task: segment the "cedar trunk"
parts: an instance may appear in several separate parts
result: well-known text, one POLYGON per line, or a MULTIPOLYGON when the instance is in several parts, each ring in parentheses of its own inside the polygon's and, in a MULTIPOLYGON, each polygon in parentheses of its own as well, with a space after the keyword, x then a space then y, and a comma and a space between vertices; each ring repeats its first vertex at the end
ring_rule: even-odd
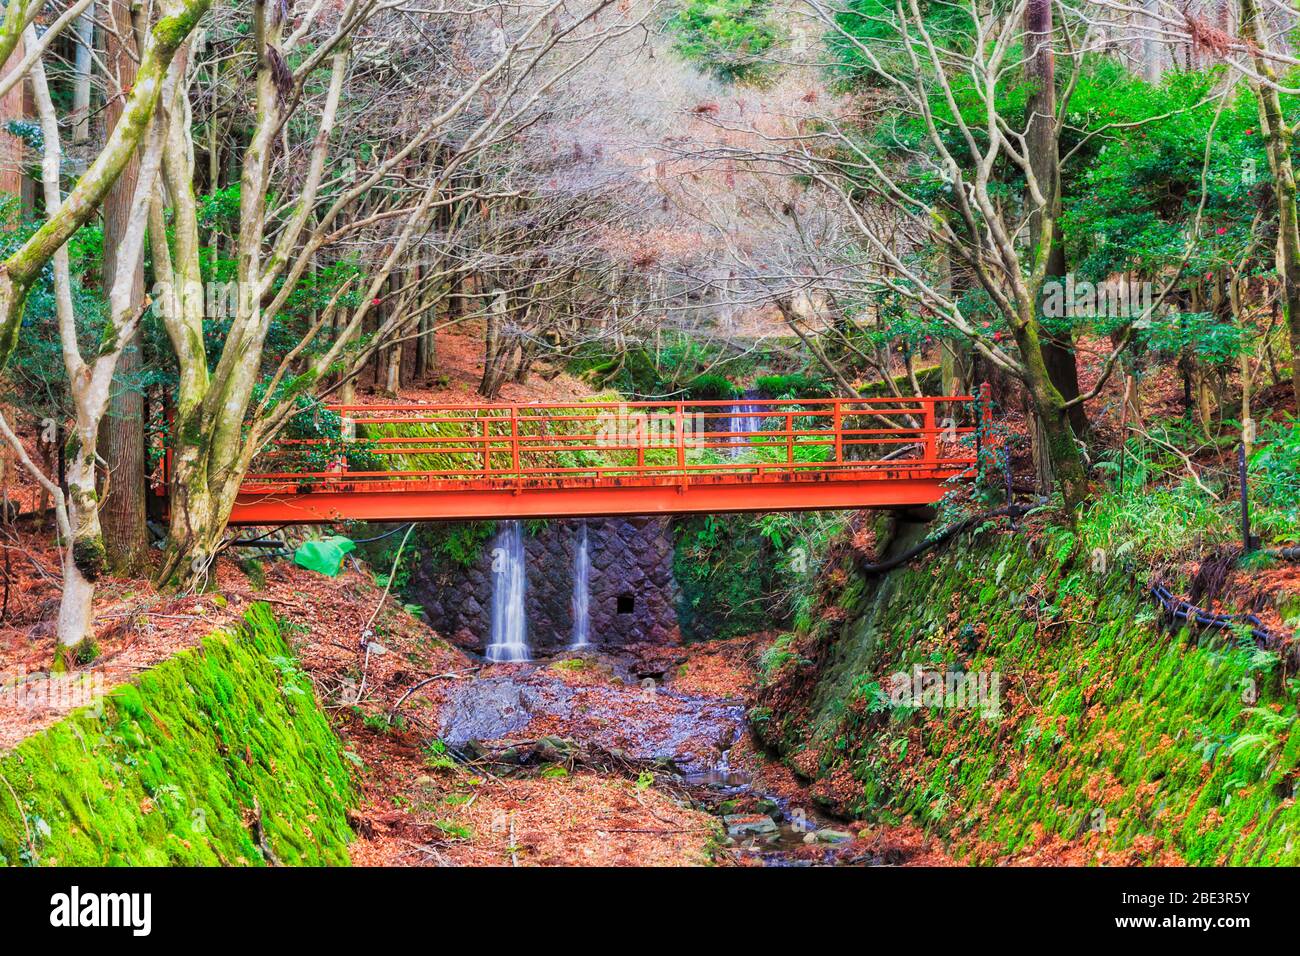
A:
MULTIPOLYGON (((107 464, 107 479, 100 513, 106 559, 111 570, 126 577, 140 572, 147 560, 149 542, 146 521, 146 493, 144 421, 144 398, 138 382, 142 363, 139 331, 125 345, 114 374, 109 404, 99 431, 100 452, 107 464)), ((105 65, 115 79, 109 83, 110 96, 105 108, 106 129, 110 132, 122 112, 122 98, 111 94, 116 89, 129 89, 135 81, 137 46, 129 0, 109 0, 107 13, 114 29, 106 31, 105 65)), ((103 285, 106 296, 111 289, 117 264, 116 252, 126 228, 139 171, 139 156, 132 158, 106 199, 104 207, 103 285)), ((143 262, 137 266, 132 286, 132 308, 140 309, 144 290, 143 262)))

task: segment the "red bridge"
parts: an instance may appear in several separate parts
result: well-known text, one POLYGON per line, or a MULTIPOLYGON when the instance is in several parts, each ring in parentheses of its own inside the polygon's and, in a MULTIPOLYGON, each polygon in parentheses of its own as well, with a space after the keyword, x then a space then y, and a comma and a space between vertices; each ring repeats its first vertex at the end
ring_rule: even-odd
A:
POLYGON ((345 520, 388 521, 784 511, 925 505, 939 501, 954 480, 972 475, 976 460, 972 426, 956 427, 956 420, 979 421, 987 405, 966 395, 920 398, 722 401, 659 403, 336 406, 335 437, 282 438, 259 457, 244 483, 230 522, 239 525, 339 522, 345 520))

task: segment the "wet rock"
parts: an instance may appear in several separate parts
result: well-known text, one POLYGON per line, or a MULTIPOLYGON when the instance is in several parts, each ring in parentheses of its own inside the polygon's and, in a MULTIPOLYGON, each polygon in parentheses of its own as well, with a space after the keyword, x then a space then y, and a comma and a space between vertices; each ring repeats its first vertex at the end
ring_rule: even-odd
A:
POLYGON ((734 838, 749 836, 759 836, 778 833, 778 826, 770 817, 763 815, 754 815, 735 814, 722 817, 727 829, 728 835, 734 838))
POLYGON ((580 751, 581 747, 575 740, 551 736, 539 739, 536 744, 535 753, 537 758, 547 763, 558 763, 566 761, 580 751))
POLYGON ((528 723, 541 700, 537 689, 508 678, 488 678, 463 685, 444 709, 440 737, 451 746, 460 747, 472 740, 494 740, 513 734, 528 723))
POLYGON ((853 837, 852 834, 842 831, 831 829, 821 829, 812 834, 818 842, 827 843, 840 843, 852 841, 853 837))

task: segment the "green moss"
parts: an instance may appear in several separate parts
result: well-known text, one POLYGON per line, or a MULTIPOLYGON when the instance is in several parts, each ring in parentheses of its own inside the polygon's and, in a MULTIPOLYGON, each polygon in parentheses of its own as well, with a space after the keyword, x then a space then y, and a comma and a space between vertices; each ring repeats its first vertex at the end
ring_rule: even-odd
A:
POLYGON ((706 516, 682 516, 673 521, 675 547, 673 561, 674 578, 679 586, 677 616, 684 636, 691 640, 726 638, 750 633, 785 623, 780 608, 775 607, 770 596, 778 590, 778 563, 782 556, 762 533, 761 518, 749 515, 706 516))
POLYGON ((843 623, 817 621, 780 650, 782 666, 767 669, 755 730, 786 757, 818 778, 835 778, 836 810, 882 820, 912 818, 950 840, 954 854, 980 862, 1027 850, 1053 837, 1142 862, 1172 855, 1193 864, 1300 864, 1300 804, 1294 799, 1300 764, 1296 682, 1282 680, 1277 656, 1231 637, 1163 631, 1145 590, 1120 568, 1094 574, 1078 561, 1075 537, 1062 531, 1031 539, 1024 535, 967 536, 943 553, 873 580, 848 602, 829 592, 823 599, 847 608, 843 623), (854 688, 889 687, 890 676, 916 668, 998 674, 1001 712, 995 720, 969 706, 865 706, 854 688), (817 761, 795 760, 805 749, 817 752, 817 761))
POLYGON ((107 559, 104 544, 101 535, 77 538, 73 543, 73 562, 87 580, 92 581, 96 580, 105 568, 107 559))
POLYGON ((78 665, 85 666, 95 662, 100 656, 100 649, 97 643, 91 638, 87 637, 72 648, 72 656, 78 665))
POLYGON ((0 862, 58 865, 263 865, 271 854, 282 864, 346 864, 350 832, 344 815, 353 793, 339 742, 296 665, 267 606, 255 605, 240 628, 207 637, 199 648, 182 653, 110 692, 96 707, 84 708, 24 742, 0 760, 0 771, 10 787, 0 787, 0 862))
POLYGON ((266 573, 262 562, 254 558, 247 558, 239 562, 239 566, 246 576, 255 591, 263 590, 266 586, 266 573))

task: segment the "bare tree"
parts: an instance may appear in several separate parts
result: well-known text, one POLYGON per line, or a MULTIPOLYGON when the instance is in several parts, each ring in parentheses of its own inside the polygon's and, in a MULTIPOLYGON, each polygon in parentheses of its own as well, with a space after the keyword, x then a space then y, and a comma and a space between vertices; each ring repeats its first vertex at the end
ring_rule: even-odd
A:
MULTIPOLYGON (((451 40, 468 75, 447 88, 431 110, 428 87, 392 70, 403 91, 393 136, 379 141, 376 160, 349 181, 326 176, 346 81, 409 36, 399 28, 409 17, 378 18, 398 3, 351 2, 330 20, 316 7, 291 31, 274 8, 252 7, 254 104, 251 139, 242 155, 240 231, 234 242, 240 295, 220 355, 212 362, 203 340, 204 278, 200 255, 188 97, 178 93, 166 139, 164 169, 175 240, 168 244, 162 200, 154 202, 150 235, 159 283, 158 305, 180 368, 169 492, 171 519, 169 542, 159 579, 191 584, 206 576, 243 477, 254 457, 296 412, 295 397, 317 393, 328 376, 346 383, 373 355, 417 324, 416 287, 399 281, 396 299, 363 342, 362 333, 396 275, 421 265, 419 284, 435 283, 457 267, 419 262, 420 240, 433 227, 438 209, 464 202, 480 191, 471 181, 468 195, 456 193, 459 175, 472 158, 508 140, 535 118, 533 112, 550 89, 633 24, 624 18, 602 26, 596 18, 613 6, 611 0, 598 0, 573 13, 560 0, 540 8, 501 8, 504 20, 486 30, 472 22, 469 9, 454 16, 466 26, 451 40), (318 257, 349 242, 364 242, 371 253, 356 284, 361 294, 355 307, 347 304, 342 286, 295 346, 274 363, 264 349, 268 331, 318 257), (267 195, 283 175, 292 175, 292 201, 272 208, 267 195), (386 28, 370 48, 358 37, 359 25, 382 22, 386 28), (309 102, 313 123, 294 133, 292 121, 309 102), (301 150, 300 165, 276 160, 301 150), (301 63, 290 69, 286 62, 301 48, 301 63), (328 68, 329 80, 322 88, 316 75, 328 68), (316 341, 327 327, 334 340, 316 341)), ((436 14, 426 23, 413 13, 417 27, 409 42, 426 42, 425 29, 447 24, 450 14, 436 14)), ((371 143, 376 139, 373 123, 365 128, 371 143)))

